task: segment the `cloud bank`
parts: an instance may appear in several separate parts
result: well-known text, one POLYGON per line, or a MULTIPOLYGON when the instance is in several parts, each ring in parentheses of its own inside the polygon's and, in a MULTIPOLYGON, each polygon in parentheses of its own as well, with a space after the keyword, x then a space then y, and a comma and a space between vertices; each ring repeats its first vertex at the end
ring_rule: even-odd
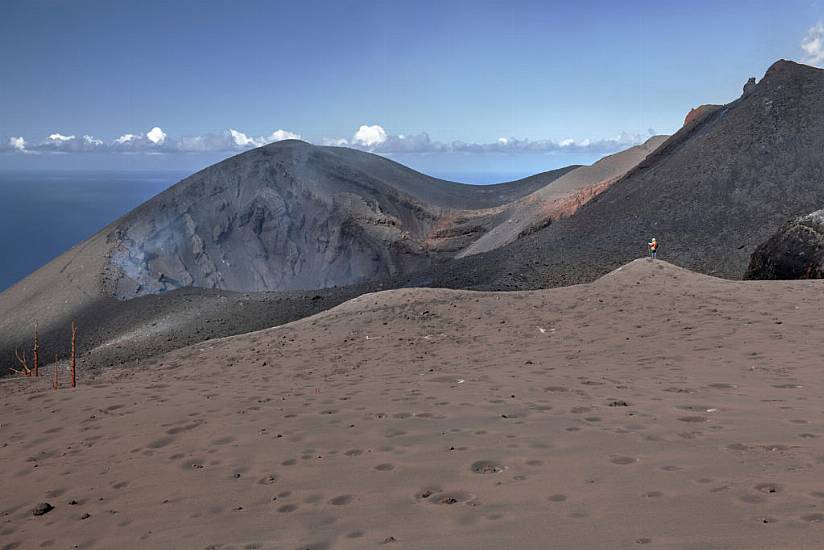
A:
POLYGON ((558 141, 550 139, 533 140, 510 137, 502 137, 491 143, 468 143, 463 141, 441 142, 432 140, 426 132, 411 135, 391 134, 379 125, 362 125, 350 140, 338 138, 327 138, 322 141, 323 145, 346 146, 385 155, 400 154, 418 154, 454 152, 463 153, 554 153, 567 152, 609 154, 642 143, 657 132, 653 129, 649 129, 647 135, 635 134, 623 132, 614 138, 593 140, 589 139, 577 140, 570 138, 558 141))
MULTIPOLYGON (((236 153, 288 139, 303 139, 299 134, 281 129, 264 136, 254 137, 233 128, 217 133, 171 138, 161 127, 155 126, 144 133, 125 133, 109 142, 87 135, 53 133, 41 141, 30 141, 20 136, 12 137, 5 143, 0 143, 0 151, 11 153, 122 153, 127 154, 236 153)), ((425 132, 410 135, 390 133, 379 124, 360 125, 351 138, 323 138, 321 144, 348 147, 384 155, 452 153, 563 153, 609 154, 643 142, 656 132, 650 128, 647 135, 623 132, 614 138, 577 140, 570 138, 561 140, 543 139, 536 140, 502 137, 490 143, 475 143, 460 141, 443 142, 434 140, 425 132)))
POLYGON ((90 135, 65 135, 58 132, 53 133, 41 141, 31 142, 22 137, 12 137, 4 144, 0 143, 0 151, 23 153, 148 153, 161 154, 217 152, 239 152, 286 139, 302 139, 300 135, 286 130, 276 130, 267 136, 251 137, 232 128, 220 133, 195 136, 185 136, 172 140, 162 128, 156 126, 144 133, 126 133, 110 142, 106 142, 90 135))

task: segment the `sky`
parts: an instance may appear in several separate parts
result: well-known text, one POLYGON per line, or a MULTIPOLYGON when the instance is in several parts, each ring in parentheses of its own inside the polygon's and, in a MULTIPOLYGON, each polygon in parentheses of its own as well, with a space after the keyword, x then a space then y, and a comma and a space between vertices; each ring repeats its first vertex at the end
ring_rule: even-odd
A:
POLYGON ((249 148, 287 138, 354 147, 381 154, 428 173, 531 173, 570 164, 588 163, 659 133, 674 133, 691 107, 707 103, 726 103, 738 97, 748 76, 760 77, 779 58, 824 65, 824 2, 787 0, 601 1, 304 0, 300 2, 243 0, 1 0, 0 15, 0 169, 198 169, 249 148))

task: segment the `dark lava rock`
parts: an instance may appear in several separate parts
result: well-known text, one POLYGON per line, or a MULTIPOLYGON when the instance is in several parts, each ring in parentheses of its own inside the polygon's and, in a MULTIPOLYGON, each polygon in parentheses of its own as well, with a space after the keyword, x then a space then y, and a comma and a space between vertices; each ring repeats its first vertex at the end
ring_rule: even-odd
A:
POLYGON ((40 516, 45 514, 53 510, 54 506, 47 502, 42 502, 37 505, 33 510, 33 516, 40 516))
POLYGON ((748 95, 756 86, 756 78, 754 77, 750 77, 744 86, 743 89, 743 95, 748 95))
POLYGON ((745 279, 824 279, 824 209, 806 215, 794 218, 783 225, 777 232, 754 251, 745 275, 745 279))

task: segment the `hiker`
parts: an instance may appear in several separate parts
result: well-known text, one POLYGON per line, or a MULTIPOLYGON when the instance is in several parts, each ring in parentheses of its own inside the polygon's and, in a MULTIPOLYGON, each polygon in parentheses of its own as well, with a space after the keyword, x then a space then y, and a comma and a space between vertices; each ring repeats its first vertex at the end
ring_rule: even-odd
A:
POLYGON ((655 237, 654 239, 654 236, 648 244, 648 248, 649 256, 654 259, 657 257, 657 252, 658 244, 655 237))

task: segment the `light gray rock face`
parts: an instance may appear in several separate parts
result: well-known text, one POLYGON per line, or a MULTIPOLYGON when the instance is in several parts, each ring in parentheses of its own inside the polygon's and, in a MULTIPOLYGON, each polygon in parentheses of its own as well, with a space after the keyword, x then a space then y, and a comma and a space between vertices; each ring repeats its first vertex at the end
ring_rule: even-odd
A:
POLYGON ((427 207, 389 185, 363 173, 331 174, 325 164, 324 153, 299 142, 243 154, 194 175, 124 218, 108 236, 113 245, 110 264, 121 272, 116 285, 116 296, 126 298, 190 286, 248 291, 320 288, 394 275, 399 271, 426 263, 430 257, 422 242, 438 215, 437 208, 427 207))
POLYGON ((762 244, 753 253, 745 277, 749 279, 824 279, 824 209, 806 215, 794 218, 782 226, 775 234, 762 244))
POLYGON ((452 210, 496 206, 519 197, 547 183, 546 178, 528 182, 477 187, 436 180, 385 159, 350 149, 317 147, 298 141, 280 142, 239 155, 193 175, 123 218, 107 236, 112 249, 108 260, 115 275, 113 294, 122 299, 190 286, 241 291, 260 291, 322 288, 390 277, 428 266, 456 247, 433 233, 452 210))

